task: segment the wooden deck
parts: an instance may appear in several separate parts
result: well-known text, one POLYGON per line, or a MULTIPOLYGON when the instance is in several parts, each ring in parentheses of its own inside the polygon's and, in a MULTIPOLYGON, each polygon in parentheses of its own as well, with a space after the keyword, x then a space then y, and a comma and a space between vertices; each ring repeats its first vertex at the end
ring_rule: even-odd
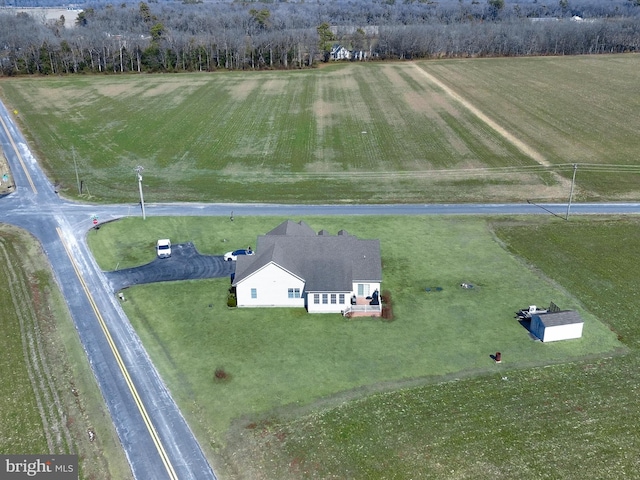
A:
POLYGON ((370 300, 366 299, 366 297, 356 297, 356 305, 350 305, 345 311, 343 315, 351 318, 356 317, 380 317, 382 314, 382 304, 374 305, 370 305, 370 300))

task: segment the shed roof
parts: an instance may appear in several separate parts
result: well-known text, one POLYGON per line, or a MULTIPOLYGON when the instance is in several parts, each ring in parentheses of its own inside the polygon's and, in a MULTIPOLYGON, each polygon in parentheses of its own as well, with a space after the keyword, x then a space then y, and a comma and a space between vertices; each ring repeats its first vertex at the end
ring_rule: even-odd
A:
POLYGON ((533 315, 533 317, 538 317, 539 320, 545 328, 549 327, 581 323, 585 322, 580 316, 578 312, 571 310, 565 310, 567 311, 553 312, 533 315))

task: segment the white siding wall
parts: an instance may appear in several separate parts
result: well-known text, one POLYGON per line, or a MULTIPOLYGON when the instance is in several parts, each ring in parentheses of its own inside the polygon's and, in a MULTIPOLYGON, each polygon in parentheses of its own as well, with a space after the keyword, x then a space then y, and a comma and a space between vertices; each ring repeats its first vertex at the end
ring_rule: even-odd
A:
POLYGON ((333 52, 333 59, 335 60, 350 59, 351 57, 351 52, 343 47, 342 47, 333 52))
POLYGON ((236 287, 237 307, 304 307, 304 282, 274 264, 269 264, 241 282, 236 287), (291 288, 300 290, 300 298, 289 298, 287 290, 291 288), (252 289, 255 289, 256 294, 256 298, 252 298, 252 289))
POLYGON ((340 304, 340 293, 332 292, 333 293, 319 292, 308 292, 307 309, 309 313, 340 313, 350 306, 351 292, 341 292, 344 296, 344 303, 340 304), (319 303, 315 304, 315 297, 316 293, 318 296, 319 303), (332 295, 335 295, 335 304, 332 303, 332 295), (325 294, 327 303, 323 303, 325 294))
POLYGON ((561 325, 544 328, 543 342, 547 342, 580 338, 581 338, 582 334, 583 327, 583 323, 574 323, 576 324, 561 325))
POLYGON ((340 313, 350 306, 351 297, 358 294, 358 284, 365 284, 364 291, 369 293, 364 296, 371 296, 375 290, 380 291, 380 283, 362 282, 354 282, 352 292, 344 292, 344 303, 340 303, 340 293, 304 292, 305 285, 303 281, 287 272, 275 264, 269 264, 241 282, 236 287, 237 307, 305 307, 305 295, 308 295, 306 306, 309 313, 340 313), (300 298, 289 298, 289 288, 300 290, 300 298), (319 294, 319 304, 314 303, 314 293, 319 294), (252 289, 255 289, 256 298, 252 298, 252 289), (335 295, 335 303, 332 303, 332 295, 335 295), (324 303, 323 295, 326 295, 326 303, 324 303))

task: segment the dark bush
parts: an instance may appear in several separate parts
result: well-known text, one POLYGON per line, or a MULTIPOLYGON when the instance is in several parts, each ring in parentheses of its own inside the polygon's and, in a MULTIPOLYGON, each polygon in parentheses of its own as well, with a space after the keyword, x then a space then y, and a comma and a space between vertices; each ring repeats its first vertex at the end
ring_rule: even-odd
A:
POLYGON ((231 378, 230 374, 226 372, 224 368, 220 367, 217 367, 214 373, 214 380, 217 382, 222 382, 229 381, 231 378))
POLYGON ((227 302, 227 306, 233 308, 237 307, 237 299, 235 295, 230 293, 228 296, 227 302))
POLYGON ((386 321, 393 321, 394 319, 391 294, 387 289, 381 293, 382 307, 382 319, 386 321))

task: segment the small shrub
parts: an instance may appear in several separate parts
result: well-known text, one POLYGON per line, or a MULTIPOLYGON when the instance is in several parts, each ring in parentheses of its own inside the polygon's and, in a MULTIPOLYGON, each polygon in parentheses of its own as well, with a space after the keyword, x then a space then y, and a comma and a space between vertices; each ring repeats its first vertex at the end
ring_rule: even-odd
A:
POLYGON ((225 382, 230 380, 231 378, 230 374, 223 368, 221 367, 217 367, 214 373, 214 380, 217 382, 225 382))
POLYGON ((233 308, 237 307, 237 299, 235 295, 233 294, 229 294, 228 297, 227 302, 227 306, 233 308))

